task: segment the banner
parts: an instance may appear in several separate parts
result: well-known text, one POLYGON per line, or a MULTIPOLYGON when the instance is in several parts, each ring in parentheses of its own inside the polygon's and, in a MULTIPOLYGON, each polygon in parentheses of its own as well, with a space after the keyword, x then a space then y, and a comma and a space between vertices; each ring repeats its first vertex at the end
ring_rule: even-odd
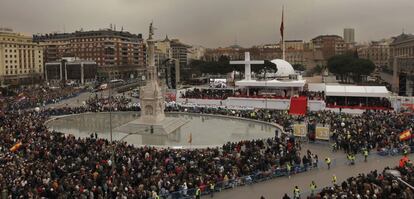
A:
POLYGON ((293 130, 294 136, 299 137, 306 137, 307 131, 306 125, 304 124, 294 124, 293 126, 293 130))
POLYGON ((316 135, 316 139, 325 140, 329 140, 330 138, 330 129, 327 127, 316 127, 316 131, 315 129, 316 135))

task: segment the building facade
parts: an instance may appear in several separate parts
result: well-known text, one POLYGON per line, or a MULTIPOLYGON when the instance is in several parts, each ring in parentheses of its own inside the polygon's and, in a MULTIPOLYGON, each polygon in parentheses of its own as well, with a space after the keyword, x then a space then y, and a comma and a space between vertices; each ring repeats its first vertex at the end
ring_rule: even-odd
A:
POLYGON ((39 44, 32 42, 32 38, 19 33, 15 33, 10 29, 2 28, 0 31, 0 70, 1 84, 9 84, 13 85, 38 83, 43 77, 43 52, 42 48, 39 44))
MULTIPOLYGON (((297 51, 304 50, 304 41, 302 40, 286 40, 284 41, 285 47, 285 49, 286 51, 291 50, 295 50, 297 51)), ((281 46, 284 44, 280 43, 280 47, 281 46)))
POLYGON ((55 61, 64 57, 78 57, 81 59, 95 61, 99 66, 122 65, 145 65, 145 44, 140 33, 138 35, 123 31, 118 31, 110 29, 102 29, 104 30, 92 31, 77 31, 73 33, 58 33, 42 35, 34 35, 33 40, 45 47, 45 58, 47 62, 55 61))
POLYGON ((97 77, 97 63, 94 61, 82 60, 74 58, 64 58, 58 61, 45 63, 45 80, 50 83, 54 84, 58 84, 64 82, 73 82, 82 85, 86 83, 95 81, 97 77))
POLYGON ((388 70, 392 72, 392 82, 388 82, 392 84, 392 91, 397 93, 403 96, 414 96, 414 35, 410 34, 403 34, 405 33, 393 38, 393 41, 390 45, 390 53, 389 64, 388 70))
POLYGON ((115 69, 112 71, 102 70, 109 72, 104 77, 119 76, 129 76, 140 68, 143 68, 146 64, 146 46, 141 34, 133 34, 122 30, 118 31, 114 29, 101 29, 103 30, 91 31, 78 31, 71 33, 59 33, 40 35, 34 35, 33 40, 44 47, 45 61, 48 62, 52 62, 63 58, 64 57, 77 57, 83 60, 94 61, 97 63, 98 67, 104 67, 107 69, 115 69), (125 72, 125 74, 115 74, 121 71, 125 72), (121 69, 116 69, 119 67, 125 67, 121 69))
POLYGON ((177 39, 172 39, 170 42, 171 49, 172 53, 172 58, 176 60, 178 60, 179 66, 180 80, 178 81, 186 81, 190 79, 191 77, 191 68, 189 68, 188 59, 188 50, 191 46, 188 45, 181 42, 177 39))
POLYGON ((393 42, 389 39, 383 39, 385 40, 376 41, 372 41, 367 45, 363 46, 359 46, 357 49, 358 55, 360 58, 367 59, 371 60, 377 67, 387 67, 389 62, 390 54, 390 43, 393 42))
POLYGON ((322 53, 325 60, 327 60, 333 56, 336 55, 340 55, 344 53, 347 49, 344 41, 343 38, 337 35, 320 35, 311 40, 312 45, 311 45, 314 50, 320 50, 322 53))

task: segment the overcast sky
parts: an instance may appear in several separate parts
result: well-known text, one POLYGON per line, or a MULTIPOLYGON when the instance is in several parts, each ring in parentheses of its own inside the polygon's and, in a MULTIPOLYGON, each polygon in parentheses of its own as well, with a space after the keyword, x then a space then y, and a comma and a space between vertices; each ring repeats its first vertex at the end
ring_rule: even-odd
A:
POLYGON ((56 31, 62 31, 70 32, 81 29, 89 30, 109 27, 110 23, 116 24, 118 30, 123 26, 125 30, 135 33, 142 33, 147 36, 149 22, 153 19, 157 38, 164 38, 166 33, 171 38, 177 38, 189 44, 196 44, 211 47, 228 46, 234 43, 237 38, 239 44, 245 47, 258 44, 273 43, 280 40, 279 28, 281 17, 282 4, 285 4, 285 29, 286 39, 301 39, 308 40, 320 34, 337 34, 342 36, 344 27, 356 28, 355 39, 360 42, 390 37, 401 33, 403 29, 408 33, 414 32, 414 0, 0 0, 0 26, 13 28, 15 31, 29 34, 34 33, 48 33, 56 31))

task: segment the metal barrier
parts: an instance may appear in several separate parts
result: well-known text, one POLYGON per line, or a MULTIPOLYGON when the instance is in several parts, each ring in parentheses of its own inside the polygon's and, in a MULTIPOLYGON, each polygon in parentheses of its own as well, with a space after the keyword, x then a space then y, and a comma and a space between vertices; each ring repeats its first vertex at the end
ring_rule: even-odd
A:
MULTIPOLYGON (((237 179, 231 179, 224 181, 216 182, 214 187, 213 194, 216 192, 221 192, 222 190, 234 188, 235 187, 248 185, 280 177, 293 175, 317 168, 319 168, 324 163, 319 162, 316 168, 315 166, 309 164, 304 166, 298 165, 293 166, 289 173, 286 167, 273 169, 269 172, 257 172, 251 175, 235 178, 237 179)), ((186 190, 182 189, 178 191, 170 193, 159 193, 160 198, 167 199, 186 199, 195 198, 196 188, 186 190)), ((199 187, 202 195, 207 195, 212 194, 209 189, 209 185, 205 185, 200 187, 199 187)), ((336 163, 333 159, 332 164, 336 163)))

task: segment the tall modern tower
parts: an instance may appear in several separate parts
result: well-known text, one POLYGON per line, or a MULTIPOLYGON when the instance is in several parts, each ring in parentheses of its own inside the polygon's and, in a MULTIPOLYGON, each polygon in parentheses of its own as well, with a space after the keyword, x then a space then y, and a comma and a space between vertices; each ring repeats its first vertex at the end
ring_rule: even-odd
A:
POLYGON ((344 38, 345 43, 355 43, 355 29, 351 28, 344 28, 343 36, 344 38))

